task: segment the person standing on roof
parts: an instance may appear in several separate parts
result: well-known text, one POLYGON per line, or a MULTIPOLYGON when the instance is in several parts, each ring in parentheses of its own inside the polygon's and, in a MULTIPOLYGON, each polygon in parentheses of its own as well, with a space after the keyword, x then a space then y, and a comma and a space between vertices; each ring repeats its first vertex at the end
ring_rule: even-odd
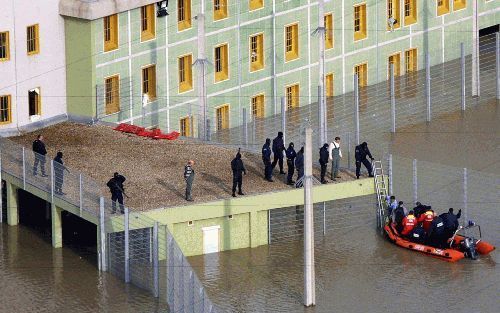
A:
POLYGON ((195 164, 194 160, 189 160, 187 164, 185 165, 184 174, 184 178, 186 182, 186 186, 185 197, 186 201, 193 201, 192 194, 192 185, 194 181, 195 176, 195 172, 193 168, 194 164, 195 164))
POLYGON ((320 180, 322 184, 326 184, 327 182, 325 178, 326 173, 327 169, 328 161, 329 158, 328 147, 329 146, 326 142, 320 149, 319 154, 320 156, 319 161, 321 168, 320 180))
POLYGON ((36 140, 34 141, 32 145, 32 149, 34 153, 34 159, 35 157, 33 168, 33 176, 37 176, 37 172, 38 164, 40 165, 41 175, 42 177, 46 177, 49 175, 46 175, 45 170, 46 156, 47 152, 45 144, 43 135, 39 134, 41 135, 38 135, 36 140))
POLYGON ((265 179, 269 182, 273 182, 272 178, 272 174, 273 168, 271 161, 271 146, 270 148, 271 140, 267 138, 265 143, 262 148, 262 158, 264 165, 265 169, 264 173, 265 179))
POLYGON ((112 214, 116 213, 116 202, 118 202, 120 206, 120 211, 123 215, 124 211, 124 204, 123 200, 124 190, 124 185, 123 185, 126 179, 125 177, 121 175, 117 172, 115 172, 112 178, 108 181, 107 185, 110 190, 111 194, 112 206, 112 214))
POLYGON ((286 151, 287 165, 287 174, 288 172, 287 179, 287 184, 290 185, 294 185, 293 176, 295 169, 295 165, 294 163, 297 156, 297 155, 294 149, 294 144, 292 141, 286 151))
POLYGON ((232 197, 236 197, 236 189, 238 186, 238 194, 241 195, 245 195, 242 191, 242 176, 243 172, 246 176, 246 170, 242 161, 241 156, 240 150, 239 148, 238 152, 235 157, 231 162, 231 167, 233 175, 232 197))
POLYGON ((54 192, 59 195, 63 195, 65 194, 62 190, 63 183, 64 179, 64 173, 65 169, 69 174, 69 170, 64 166, 64 163, 62 159, 64 154, 60 151, 59 151, 53 161, 54 169, 53 168, 54 174, 54 192))
POLYGON ((366 142, 363 142, 355 148, 356 171, 356 176, 358 180, 360 175, 361 163, 363 163, 364 164, 369 174, 369 177, 373 177, 372 171, 372 167, 371 162, 367 160, 367 156, 373 161, 374 159, 371 154, 366 142))
MULTIPOLYGON (((304 175, 304 147, 300 147, 302 148, 298 151, 297 156, 295 160, 295 166, 297 170, 297 182, 301 180, 304 175)), ((297 187, 300 187, 298 184, 297 187)))
POLYGON ((283 169, 283 160, 284 158, 283 153, 285 149, 283 138, 283 132, 278 132, 278 136, 277 137, 273 139, 272 147, 272 151, 274 155, 274 159, 272 165, 273 171, 277 163, 279 164, 280 174, 285 174, 285 173, 283 169))
POLYGON ((332 181, 336 181, 336 178, 341 178, 338 174, 340 165, 340 160, 342 157, 342 153, 340 147, 340 137, 335 137, 334 141, 330 143, 328 148, 329 156, 329 160, 331 160, 332 161, 331 178, 332 181))

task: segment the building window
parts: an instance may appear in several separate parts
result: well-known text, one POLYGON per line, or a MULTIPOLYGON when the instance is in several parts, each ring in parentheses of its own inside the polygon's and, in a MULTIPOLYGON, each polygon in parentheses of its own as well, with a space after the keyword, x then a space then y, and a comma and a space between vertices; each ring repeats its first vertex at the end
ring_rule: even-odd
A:
POLYGON ((193 87, 192 74, 192 55, 188 55, 180 57, 179 57, 178 61, 179 79, 179 93, 184 92, 192 89, 193 87))
POLYGON ((289 25, 285 27, 285 59, 286 61, 290 61, 298 58, 299 56, 298 37, 298 24, 292 24, 294 25, 289 25))
POLYGON ((417 65, 418 67, 417 60, 417 50, 418 49, 415 48, 405 51, 405 57, 406 73, 410 73, 418 71, 417 70, 417 65))
POLYGON ((364 39, 367 37, 366 26, 366 4, 362 4, 354 6, 354 41, 364 39))
POLYGON ((227 4, 227 0, 213 0, 214 6, 214 20, 218 20, 226 18, 228 15, 227 4))
POLYGON ((191 0, 178 0, 178 30, 181 31, 186 29, 191 28, 192 24, 191 23, 191 0))
POLYGON ((41 115, 41 95, 40 88, 35 88, 31 90, 29 90, 28 94, 29 112, 29 116, 40 115, 41 115))
POLYGON ((358 87, 365 87, 367 84, 367 63, 363 63, 363 64, 356 65, 354 68, 354 73, 357 74, 358 78, 358 87))
POLYGON ((180 121, 180 132, 181 136, 187 137, 191 136, 191 127, 190 118, 188 115, 187 117, 181 118, 180 121))
POLYGON ((258 9, 263 7, 264 5, 264 0, 249 0, 249 9, 250 11, 258 9))
POLYGON ((404 21, 405 25, 409 25, 417 22, 417 1, 415 0, 404 0, 404 21))
POLYGON ((40 25, 37 24, 30 26, 27 27, 27 51, 28 55, 38 54, 39 52, 39 26, 40 25))
POLYGON ((453 7, 454 11, 464 9, 466 6, 466 0, 454 0, 453 5, 453 7))
POLYGON ((155 24, 156 20, 155 9, 155 4, 151 4, 141 7, 141 39, 142 41, 149 40, 155 38, 155 24))
POLYGON ((389 24, 387 28, 389 30, 396 29, 400 27, 400 0, 387 0, 387 16, 388 20, 392 17, 395 21, 392 27, 389 24))
POLYGON ((103 18, 104 38, 104 50, 105 52, 117 49, 118 47, 118 18, 117 14, 113 14, 115 15, 108 16, 103 18))
POLYGON ((229 105, 226 104, 216 109, 216 119, 217 125, 216 123, 217 131, 229 128, 229 105))
POLYGON ((449 13, 450 9, 449 2, 451 0, 437 0, 437 15, 440 16, 449 13))
POLYGON ((116 75, 105 79, 105 111, 106 115, 116 113, 120 111, 119 86, 119 77, 120 76, 116 75))
POLYGON ((223 81, 224 80, 228 79, 228 46, 229 45, 225 44, 214 48, 214 58, 215 78, 215 82, 223 81))
POLYGON ((11 123, 11 96, 9 95, 3 95, 1 96, 0 97, 0 124, 6 124, 11 123))
POLYGON ((390 68, 392 63, 394 66, 394 75, 395 77, 400 76, 401 71, 400 73, 401 66, 400 68, 401 62, 400 57, 400 53, 396 53, 396 54, 389 56, 388 61, 388 76, 390 79, 391 72, 390 68))
POLYGON ((265 114, 264 103, 264 94, 260 94, 255 96, 251 98, 251 102, 252 116, 255 118, 264 118, 265 114))
POLYGON ((334 44, 333 29, 333 16, 331 13, 324 16, 325 37, 325 49, 329 49, 333 48, 334 44))
POLYGON ((142 69, 142 94, 147 96, 147 98, 148 102, 152 101, 156 99, 156 65, 152 65, 142 69))
POLYGON ((334 77, 333 73, 330 73, 325 75, 325 96, 328 97, 333 97, 334 95, 334 77))
POLYGON ((299 106, 299 84, 294 84, 296 85, 287 86, 286 89, 286 106, 287 110, 293 108, 295 108, 299 106))
POLYGON ((254 71, 262 69, 264 66, 263 47, 263 34, 259 34, 250 37, 250 71, 254 71))
POLYGON ((0 61, 5 61, 9 60, 10 56, 9 39, 9 32, 7 31, 5 32, 0 32, 0 61))

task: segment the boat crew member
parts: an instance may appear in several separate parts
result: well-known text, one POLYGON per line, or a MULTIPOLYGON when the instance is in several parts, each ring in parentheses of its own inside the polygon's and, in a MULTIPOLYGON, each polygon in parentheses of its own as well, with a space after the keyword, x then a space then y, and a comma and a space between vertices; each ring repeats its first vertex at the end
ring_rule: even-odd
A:
POLYGON ((363 163, 364 164, 369 174, 369 177, 373 177, 372 171, 372 167, 371 163, 366 159, 367 155, 373 161, 374 159, 371 154, 366 142, 363 142, 363 143, 357 146, 356 146, 355 150, 356 170, 356 176, 358 180, 360 175, 361 163, 363 163))
POLYGON ((445 247, 448 238, 446 238, 445 233, 444 223, 441 217, 437 216, 436 215, 430 225, 429 229, 427 233, 427 243, 432 246, 436 247, 441 248, 445 247))
POLYGON ((338 174, 340 165, 340 160, 342 157, 342 153, 340 147, 340 137, 335 137, 335 140, 329 144, 328 150, 329 152, 329 158, 332 162, 331 175, 331 180, 335 182, 336 178, 341 178, 338 174))
POLYGON ((407 216, 404 217, 402 221, 402 228, 401 235, 406 236, 408 236, 413 230, 416 225, 417 222, 415 217, 414 215, 414 211, 412 210, 411 209, 407 216))
POLYGON ((287 165, 287 174, 288 172, 287 179, 287 184, 290 185, 294 185, 293 176, 295 169, 295 159, 297 155, 294 149, 294 144, 292 141, 286 151, 287 165))
POLYGON ((459 226, 459 222, 458 220, 461 216, 461 211, 460 209, 456 215, 453 212, 453 208, 449 208, 449 212, 441 214, 440 217, 443 219, 445 231, 445 234, 447 238, 451 238, 459 226))
POLYGON ((418 219, 418 223, 422 223, 422 225, 427 234, 428 232, 435 215, 433 210, 431 209, 427 209, 418 219))
POLYGON ((403 201, 399 201, 398 206, 393 212, 393 215, 392 219, 396 224, 396 230, 399 232, 403 231, 402 230, 402 222, 404 218, 407 214, 408 212, 404 205, 403 201))

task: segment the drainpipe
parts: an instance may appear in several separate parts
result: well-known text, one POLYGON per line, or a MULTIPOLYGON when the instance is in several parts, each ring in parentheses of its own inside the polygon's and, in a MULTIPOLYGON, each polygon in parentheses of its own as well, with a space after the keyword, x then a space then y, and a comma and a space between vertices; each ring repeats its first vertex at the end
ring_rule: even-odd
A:
POLYGON ((272 42, 273 50, 272 48, 273 58, 273 96, 274 114, 277 114, 277 87, 276 66, 276 5, 275 0, 273 0, 272 7, 272 42))

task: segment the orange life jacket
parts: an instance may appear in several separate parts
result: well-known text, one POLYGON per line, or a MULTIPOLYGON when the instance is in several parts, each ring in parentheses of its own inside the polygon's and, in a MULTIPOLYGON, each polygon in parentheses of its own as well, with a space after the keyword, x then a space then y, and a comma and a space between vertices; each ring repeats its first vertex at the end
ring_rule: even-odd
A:
POLYGON ((410 233, 416 225, 417 223, 416 219, 414 215, 409 215, 405 217, 402 222, 403 228, 403 229, 401 232, 401 234, 405 236, 410 234, 410 233))

